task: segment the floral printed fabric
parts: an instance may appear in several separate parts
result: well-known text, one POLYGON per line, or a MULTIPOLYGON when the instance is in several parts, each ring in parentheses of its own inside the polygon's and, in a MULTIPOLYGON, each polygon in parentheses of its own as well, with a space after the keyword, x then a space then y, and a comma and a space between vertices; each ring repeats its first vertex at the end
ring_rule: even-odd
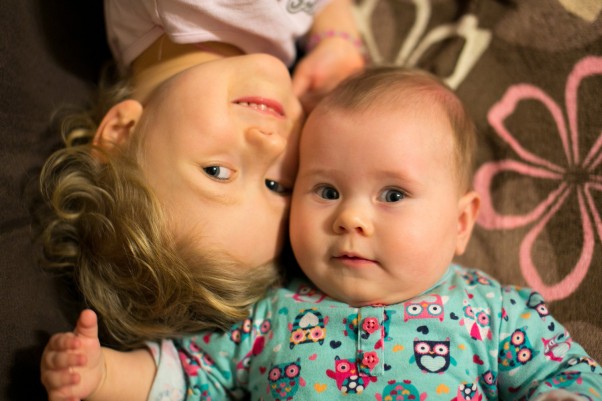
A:
POLYGON ((250 391, 252 400, 350 399, 347 396, 362 395, 362 399, 391 400, 401 399, 492 400, 497 399, 520 400, 533 398, 552 389, 563 389, 593 400, 602 399, 602 370, 571 337, 569 333, 550 315, 543 299, 538 293, 525 288, 505 287, 481 272, 453 265, 438 284, 420 296, 396 305, 354 308, 333 300, 304 282, 294 281, 288 288, 275 290, 255 306, 250 317, 225 333, 205 333, 154 346, 154 353, 159 367, 150 400, 214 400, 240 397, 250 391))

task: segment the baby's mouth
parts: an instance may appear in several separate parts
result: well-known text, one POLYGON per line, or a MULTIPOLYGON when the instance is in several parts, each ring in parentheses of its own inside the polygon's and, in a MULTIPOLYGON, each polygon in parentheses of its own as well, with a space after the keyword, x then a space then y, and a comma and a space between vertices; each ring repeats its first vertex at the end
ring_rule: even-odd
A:
POLYGON ((367 264, 378 264, 377 260, 370 259, 354 253, 342 253, 333 257, 334 260, 347 264, 355 265, 359 266, 367 264))

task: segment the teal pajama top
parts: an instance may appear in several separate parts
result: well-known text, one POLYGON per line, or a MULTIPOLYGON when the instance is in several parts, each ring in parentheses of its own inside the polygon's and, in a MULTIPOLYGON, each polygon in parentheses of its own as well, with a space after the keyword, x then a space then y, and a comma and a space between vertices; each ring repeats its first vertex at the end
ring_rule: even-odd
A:
POLYGON ((158 344, 149 344, 158 368, 149 400, 153 401, 238 399, 250 395, 250 400, 391 400, 527 400, 554 389, 562 389, 592 400, 602 400, 602 370, 572 338, 562 325, 551 316, 541 296, 527 288, 503 286, 482 272, 453 265, 435 286, 417 297, 395 305, 352 307, 330 298, 305 281, 294 281, 286 288, 275 289, 253 307, 249 318, 224 333, 208 332, 158 344))

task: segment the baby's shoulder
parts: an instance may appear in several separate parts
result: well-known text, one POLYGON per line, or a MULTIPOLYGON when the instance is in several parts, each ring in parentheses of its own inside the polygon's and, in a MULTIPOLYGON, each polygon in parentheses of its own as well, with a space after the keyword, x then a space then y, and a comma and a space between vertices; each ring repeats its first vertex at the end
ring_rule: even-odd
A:
POLYGON ((457 265, 452 265, 450 269, 449 288, 453 288, 453 291, 461 291, 469 299, 488 304, 492 306, 517 306, 521 307, 525 306, 532 309, 536 309, 545 305, 543 297, 537 292, 530 288, 512 284, 503 284, 484 271, 474 268, 469 268, 457 265))

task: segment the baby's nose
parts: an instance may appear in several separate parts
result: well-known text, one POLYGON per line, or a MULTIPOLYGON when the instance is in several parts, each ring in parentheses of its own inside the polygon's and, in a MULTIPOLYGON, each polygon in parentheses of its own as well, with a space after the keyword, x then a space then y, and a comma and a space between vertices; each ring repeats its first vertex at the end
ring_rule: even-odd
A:
POLYGON ((355 233, 364 236, 371 236, 374 232, 374 227, 368 213, 363 210, 359 205, 343 205, 338 212, 333 225, 334 232, 338 234, 355 233))

